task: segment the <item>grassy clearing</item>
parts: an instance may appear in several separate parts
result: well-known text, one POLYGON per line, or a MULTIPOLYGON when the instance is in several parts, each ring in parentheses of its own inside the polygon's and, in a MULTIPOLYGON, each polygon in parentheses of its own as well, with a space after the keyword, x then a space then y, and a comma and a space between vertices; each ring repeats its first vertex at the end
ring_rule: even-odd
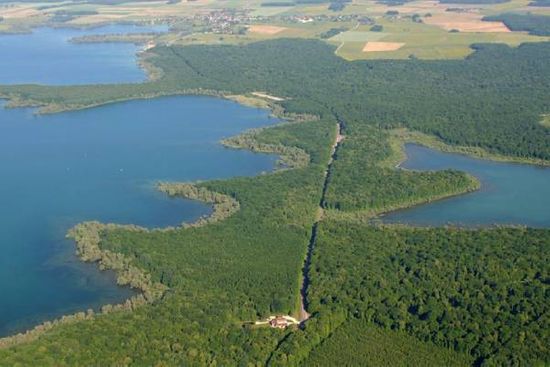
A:
POLYGON ((243 105, 256 108, 270 108, 270 106, 269 102, 264 99, 257 97, 249 95, 227 95, 226 98, 234 101, 243 105))

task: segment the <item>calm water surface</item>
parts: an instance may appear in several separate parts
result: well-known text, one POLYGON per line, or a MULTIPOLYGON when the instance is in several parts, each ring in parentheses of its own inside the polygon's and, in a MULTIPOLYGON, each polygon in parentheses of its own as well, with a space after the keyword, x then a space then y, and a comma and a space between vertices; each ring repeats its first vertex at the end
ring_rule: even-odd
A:
POLYGON ((70 43, 69 40, 74 37, 98 34, 116 34, 154 32, 162 32, 168 30, 167 26, 110 25, 104 27, 88 29, 48 28, 36 28, 31 34, 8 35, 0 35, 0 84, 46 84, 51 85, 90 84, 128 82, 139 82, 146 79, 146 74, 137 64, 136 53, 140 47, 130 43, 100 43, 78 44, 70 43))
POLYGON ((168 198, 154 189, 154 183, 159 180, 203 180, 255 174, 273 169, 275 157, 243 151, 225 149, 217 142, 222 138, 235 135, 246 129, 269 125, 276 122, 265 110, 246 108, 230 101, 201 97, 169 97, 158 99, 120 103, 87 110, 37 117, 28 109, 0 110, 0 167, 2 180, 0 186, 0 320, 0 335, 5 335, 60 315, 123 300, 131 294, 129 290, 116 287, 112 274, 98 272, 94 265, 80 263, 74 256, 74 244, 64 239, 67 230, 83 220, 98 220, 103 222, 130 223, 151 227, 174 225, 193 220, 210 211, 209 207, 194 201, 168 198))
POLYGON ((478 178, 482 186, 480 191, 443 200, 391 213, 383 217, 384 222, 394 222, 425 226, 434 226, 448 224, 454 224, 470 226, 478 226, 498 224, 519 224, 536 227, 550 227, 550 168, 543 168, 537 166, 494 162, 472 158, 462 155, 439 152, 428 148, 413 144, 406 144, 406 151, 408 159, 400 166, 404 168, 418 170, 439 170, 451 168, 467 172, 478 178))

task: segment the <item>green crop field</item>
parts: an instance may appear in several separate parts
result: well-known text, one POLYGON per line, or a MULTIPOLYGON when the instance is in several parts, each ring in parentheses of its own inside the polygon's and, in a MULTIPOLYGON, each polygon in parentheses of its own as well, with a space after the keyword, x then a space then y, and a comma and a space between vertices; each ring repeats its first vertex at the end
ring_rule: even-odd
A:
POLYGON ((477 43, 501 43, 514 46, 527 42, 536 42, 549 41, 550 37, 542 37, 529 35, 524 32, 495 33, 449 32, 433 25, 415 23, 409 20, 397 20, 379 19, 376 23, 383 26, 383 32, 372 32, 364 31, 350 32, 354 37, 346 37, 346 33, 333 37, 330 41, 344 41, 344 45, 338 50, 338 55, 348 60, 367 59, 405 59, 411 56, 422 59, 453 59, 464 58, 473 52, 471 45, 477 43), (366 41, 398 42, 406 44, 396 51, 378 52, 362 52, 366 41))

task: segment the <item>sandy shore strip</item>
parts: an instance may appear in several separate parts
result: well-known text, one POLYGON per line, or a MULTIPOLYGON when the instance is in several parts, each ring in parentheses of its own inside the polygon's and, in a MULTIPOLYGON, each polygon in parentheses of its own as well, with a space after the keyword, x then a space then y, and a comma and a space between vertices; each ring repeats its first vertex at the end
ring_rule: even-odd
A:
POLYGON ((257 97, 268 99, 274 101, 280 102, 286 100, 283 98, 270 95, 263 92, 252 92, 251 94, 257 97))

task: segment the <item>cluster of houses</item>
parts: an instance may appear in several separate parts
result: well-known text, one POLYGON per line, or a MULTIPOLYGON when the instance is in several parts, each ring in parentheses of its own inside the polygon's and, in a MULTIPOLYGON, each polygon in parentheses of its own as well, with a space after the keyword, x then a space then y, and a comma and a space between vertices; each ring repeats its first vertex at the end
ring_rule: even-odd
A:
POLYGON ((275 19, 282 22, 289 23, 299 23, 322 22, 356 22, 368 24, 373 21, 370 18, 363 15, 353 14, 341 14, 335 15, 321 14, 313 16, 291 15, 277 17, 273 17, 272 20, 275 19))
POLYGON ((365 16, 353 14, 337 15, 319 15, 313 16, 299 15, 277 16, 273 17, 257 16, 251 16, 247 10, 221 9, 202 14, 196 14, 195 16, 179 18, 194 25, 199 25, 208 28, 208 32, 219 34, 236 34, 245 30, 247 24, 262 23, 273 21, 285 23, 309 23, 317 21, 322 22, 345 22, 356 21, 363 24, 369 24, 373 21, 365 16))
POLYGON ((231 34, 236 32, 236 26, 248 23, 252 19, 243 11, 237 11, 230 9, 223 9, 209 12, 210 13, 196 15, 193 17, 193 21, 198 21, 210 28, 211 33, 222 34, 231 34))
POLYGON ((178 21, 187 23, 196 27, 203 28, 203 32, 219 34, 236 34, 242 29, 246 29, 245 25, 254 22, 261 21, 263 17, 257 17, 249 16, 247 10, 223 9, 218 10, 214 10, 206 13, 196 14, 192 16, 188 16, 178 17, 178 21))

